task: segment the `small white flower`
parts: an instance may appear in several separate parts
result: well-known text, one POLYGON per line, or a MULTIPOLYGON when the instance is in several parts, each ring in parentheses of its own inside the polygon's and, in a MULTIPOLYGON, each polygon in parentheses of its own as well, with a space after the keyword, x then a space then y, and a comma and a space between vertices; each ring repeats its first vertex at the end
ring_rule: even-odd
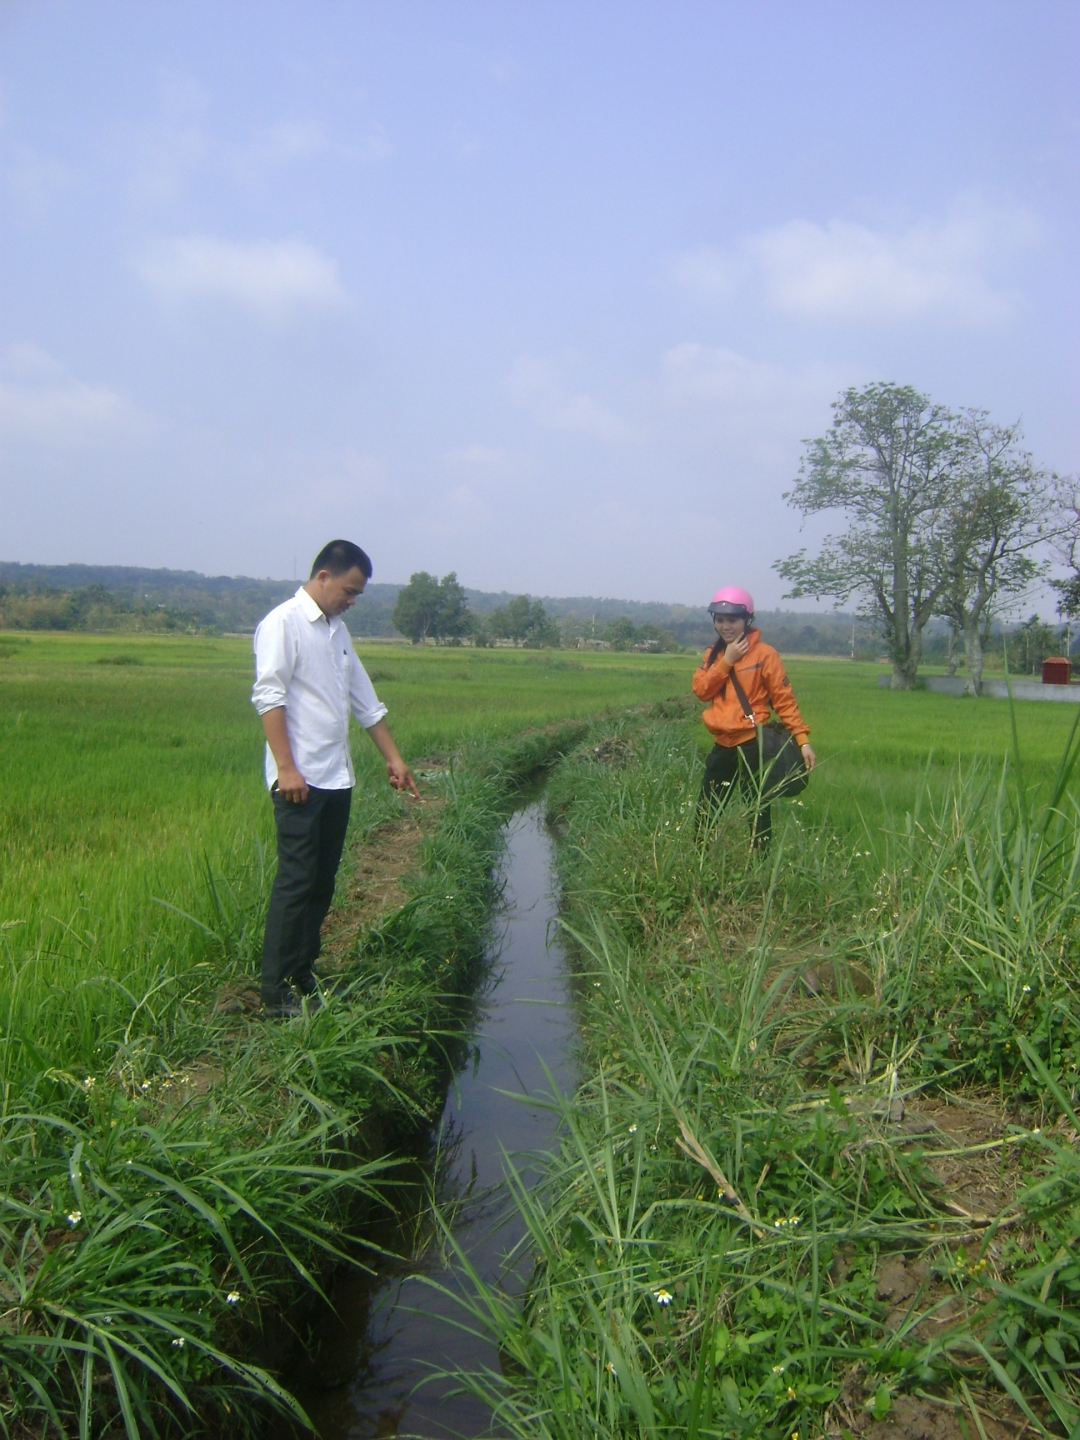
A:
POLYGON ((234 1305, 238 1303, 241 1297, 239 1292, 235 1291, 230 1291, 226 1297, 226 1303, 230 1305, 234 1305))
POLYGON ((658 1305, 665 1308, 671 1305, 673 1297, 666 1289, 662 1288, 653 1293, 658 1305))
POLYGON ((1023 993, 1030 993, 1032 988, 1030 985, 1025 985, 1023 988, 1023 993))
POLYGON ((632 1134, 636 1133, 638 1128, 636 1123, 629 1126, 629 1133, 632 1134))
POLYGON ((82 1083, 84 1089, 88 1091, 93 1088, 96 1082, 95 1077, 91 1076, 87 1076, 82 1083))
POLYGON ((601 988, 601 982, 593 982, 594 988, 601 988))
POLYGON ((776 1364, 772 1368, 773 1373, 778 1375, 784 1373, 785 1367, 783 1364, 776 1364))
POLYGON ((76 1226, 82 1219, 82 1211, 75 1209, 67 1214, 66 1218, 72 1227, 76 1226))
POLYGON ((613 1377, 617 1377, 617 1372, 613 1364, 609 1361, 606 1365, 606 1368, 613 1377))
POLYGON ((173 1339, 171 1343, 173 1347, 183 1348, 186 1343, 185 1337, 178 1337, 173 1339))

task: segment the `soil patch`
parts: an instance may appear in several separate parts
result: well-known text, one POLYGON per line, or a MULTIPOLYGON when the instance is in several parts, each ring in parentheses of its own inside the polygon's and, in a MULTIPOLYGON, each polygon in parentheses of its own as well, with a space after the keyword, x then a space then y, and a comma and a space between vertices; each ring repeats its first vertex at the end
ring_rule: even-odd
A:
POLYGON ((911 1396, 900 1396, 895 1400, 888 1416, 872 1425, 864 1434, 868 1440, 970 1440, 970 1434, 960 1423, 959 1412, 949 1407, 911 1396))
MULTIPOLYGON (((863 1387, 864 1376, 852 1375, 827 1419, 825 1433, 830 1436, 856 1435, 861 1440, 972 1440, 979 1435, 967 1405, 909 1395, 894 1396, 887 1416, 875 1422, 868 1407, 875 1397, 863 1387)), ((1026 1417, 1007 1398, 976 1389, 973 1398, 986 1440, 1017 1440, 1028 1428, 1026 1417)))
MULTIPOLYGON (((354 953, 358 936, 365 929, 377 924, 407 901, 406 879, 419 868, 419 850, 444 803, 441 799, 425 796, 420 802, 411 802, 405 814, 378 825, 344 859, 337 901, 323 925, 320 972, 341 970, 354 953)), ((243 1017, 257 1015, 262 1009, 257 977, 230 980, 218 993, 214 1008, 217 1013, 243 1017)), ((441 771, 437 763, 429 760, 427 771, 416 771, 424 778, 441 771)), ((196 1081, 195 1094, 211 1088, 196 1081)))
POLYGON ((339 899, 324 924, 321 969, 336 970, 354 953, 357 939, 362 931, 376 925, 408 901, 407 878, 418 870, 420 849, 444 802, 440 799, 426 798, 411 803, 407 812, 378 826, 349 855, 347 878, 339 890, 339 899))
POLYGON ((910 1100, 903 1129, 926 1148, 925 1163, 941 1187, 941 1199, 952 1213, 984 1221, 1001 1213, 1011 1202, 1022 1179, 1024 1143, 1000 1144, 1016 1120, 998 1098, 989 1094, 920 1095, 910 1100), (993 1145, 988 1149, 975 1149, 984 1145, 993 1145), (947 1153, 956 1150, 967 1152, 962 1154, 947 1153))

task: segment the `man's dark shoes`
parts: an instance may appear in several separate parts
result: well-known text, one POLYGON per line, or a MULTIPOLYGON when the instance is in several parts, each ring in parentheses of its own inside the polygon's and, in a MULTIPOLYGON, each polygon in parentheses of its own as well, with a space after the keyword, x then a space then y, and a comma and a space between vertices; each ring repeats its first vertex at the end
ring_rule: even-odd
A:
POLYGON ((303 1010, 300 1000, 294 996, 290 995, 282 999, 263 1003, 262 1013, 265 1018, 276 1019, 288 1019, 303 1015, 303 1010))
POLYGON ((322 1008, 322 998, 316 989, 310 993, 302 996, 291 994, 279 1000, 264 1003, 262 1013, 267 1019, 291 1019, 312 1014, 322 1008))

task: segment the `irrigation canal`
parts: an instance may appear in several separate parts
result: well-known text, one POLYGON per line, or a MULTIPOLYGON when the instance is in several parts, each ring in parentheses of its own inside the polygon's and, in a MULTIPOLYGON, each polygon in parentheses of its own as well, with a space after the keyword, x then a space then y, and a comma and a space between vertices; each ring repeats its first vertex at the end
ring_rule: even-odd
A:
MULTIPOLYGON (((447 1158, 440 1167, 438 1193, 456 1203, 454 1235, 482 1279, 494 1280, 501 1274, 503 1257, 522 1232, 503 1187, 503 1151, 518 1155, 551 1147, 558 1122, 549 1110, 527 1103, 526 1097, 551 1093, 545 1066, 560 1089, 572 1084, 575 1029, 570 1002, 570 980, 554 927, 553 842, 545 827, 542 800, 518 812, 507 825, 502 918, 491 958, 491 981, 478 1016, 468 1064, 450 1085, 441 1121, 438 1150, 447 1158)), ((427 1378, 439 1369, 499 1367, 496 1351, 459 1327, 469 1319, 455 1301, 416 1277, 414 1273, 345 1277, 334 1289, 335 1318, 321 1337, 318 1354, 290 1381, 323 1440, 367 1440, 379 1436, 420 1436, 427 1440, 487 1434, 491 1411, 474 1397, 452 1394, 453 1384, 427 1378)), ((462 1281, 437 1244, 422 1264, 423 1272, 452 1291, 462 1281)))

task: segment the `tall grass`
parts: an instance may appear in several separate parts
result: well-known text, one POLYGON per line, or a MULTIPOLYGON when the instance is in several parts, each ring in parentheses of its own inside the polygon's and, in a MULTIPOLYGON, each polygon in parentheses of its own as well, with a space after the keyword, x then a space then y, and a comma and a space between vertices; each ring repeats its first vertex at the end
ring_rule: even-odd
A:
POLYGON ((191 912, 174 912, 201 939, 207 959, 183 972, 141 961, 145 989, 100 969, 89 947, 84 982, 72 997, 43 995, 35 957, 11 966, 3 993, 3 1088, 0 1109, 0 1429, 11 1435, 48 1422, 82 1440, 121 1425, 130 1438, 153 1433, 255 1432, 267 1406, 303 1415, 273 1377, 273 1333, 287 1309, 302 1327, 296 1297, 320 1294, 321 1279, 336 1262, 363 1255, 364 1224, 395 1166, 372 1149, 431 1122, 477 974, 510 785, 578 735, 555 731, 496 757, 481 751, 444 781, 439 825, 426 837, 411 900, 378 929, 367 932, 322 1011, 285 1026, 248 1021, 209 1003, 223 980, 249 973, 260 931, 267 870, 236 880, 207 868, 191 912))
POLYGON ((691 735, 672 723, 597 736, 555 774, 550 796, 591 1077, 576 1096, 556 1099, 565 1137, 535 1192, 510 1173, 534 1266, 525 1301, 476 1282, 470 1321, 496 1340, 506 1359, 500 1370, 461 1378, 492 1404, 504 1432, 521 1437, 763 1435, 785 1440, 883 1419, 897 1395, 914 1390, 965 1410, 975 1430, 1006 1396, 1037 1433, 1074 1432, 1079 1422, 1080 1171, 1075 1146, 1080 1020, 1075 995, 1080 816, 1069 792, 1075 744, 1042 794, 1026 790, 1013 765, 995 776, 985 764, 958 769, 947 792, 929 784, 875 845, 807 821, 807 806, 789 805, 768 858, 749 852, 747 816, 726 812, 702 841, 693 824, 699 772, 691 735), (927 1123, 904 1127, 902 1102, 917 1120, 921 1094, 963 1087, 1011 1106, 1006 1135, 964 1148, 927 1123), (934 1170, 935 1155, 997 1156, 1009 1196, 999 1214, 981 1215, 956 1202, 934 1170), (914 1277, 902 1305, 891 1305, 882 1277, 890 1265, 914 1277))
MULTIPOLYGON (((217 1002, 253 975, 271 866, 271 826, 260 774, 261 738, 249 704, 250 648, 246 641, 38 636, 0 660, 0 724, 6 748, 0 847, 0 1423, 12 1434, 53 1423, 81 1436, 125 1426, 129 1434, 220 1424, 240 1433, 256 1424, 260 1405, 289 1405, 273 1381, 272 1315, 314 1287, 380 1192, 377 1136, 430 1115, 465 1013, 490 895, 490 865, 507 794, 536 763, 571 742, 570 729, 507 745, 523 728, 660 699, 684 687, 684 657, 486 655, 372 647, 371 662, 404 753, 452 755, 468 740, 480 750, 446 782, 446 805, 408 905, 365 939, 328 1009, 300 1025, 268 1030, 217 1002)), ((1059 875, 1007 913, 985 848, 979 888, 941 863, 934 884, 958 913, 992 892, 997 919, 959 954, 938 909, 913 904, 925 874, 917 825, 961 835, 971 827, 942 810, 942 764, 925 787, 937 805, 887 841, 838 841, 832 831, 881 810, 932 742, 940 758, 963 710, 968 746, 990 745, 1002 731, 1001 711, 928 696, 895 698, 866 686, 873 668, 791 667, 825 762, 774 874, 747 859, 739 816, 702 852, 689 837, 696 745, 677 724, 658 728, 646 746, 635 732, 625 769, 583 755, 564 771, 556 801, 568 828, 562 871, 576 929, 634 983, 618 1005, 612 981, 590 991, 590 1041, 612 1084, 586 1093, 582 1126, 606 1106, 615 1127, 624 1092, 651 1096, 648 1078, 627 1066, 630 1041, 599 1025, 601 996, 615 1018, 662 999, 664 1023, 695 1030, 699 993, 716 997, 716 1026, 740 1005, 733 1052, 761 1087, 759 1030, 779 1002, 770 988, 794 946, 828 947, 848 961, 847 998, 819 1015, 794 1014, 776 1033, 776 1052, 809 1057, 801 1084, 816 1103, 834 1071, 842 1092, 857 1065, 877 1097, 904 974, 917 982, 902 1005, 924 1028, 908 1065, 941 1077, 958 1068, 1045 1095, 1037 1064, 1070 1096, 1070 1022, 1061 1025, 1060 980, 1071 960, 1071 899, 1054 908, 1049 892, 1068 894, 1068 843, 1040 842, 1041 873, 1059 875), (949 976, 966 964, 964 991, 933 991, 924 953, 949 976), (1043 967, 1032 981, 1028 940, 1013 943, 1014 912, 1039 941, 1043 967), (743 1005, 744 955, 754 946, 762 981, 743 1005), (1003 956, 1014 966, 1004 1003, 993 998, 1003 956), (880 860, 885 843, 907 868, 902 882, 880 860), (859 778, 884 768, 888 779, 877 799, 859 778)), ((354 842, 394 811, 370 746, 359 737, 354 842)), ((1067 718, 1051 705, 1025 711, 1024 753, 1043 754, 1067 718)), ((681 1116, 744 1196, 743 1174, 680 1091, 681 1116)), ((704 1173, 676 1150, 668 1158, 689 1187, 704 1173)), ((1016 1300, 1022 1351, 1033 1311, 1016 1300)), ((1058 1264, 1047 1294, 1053 1302, 1070 1272, 1058 1264)), ((729 1083, 711 1040, 717 1086, 729 1083)), ((663 1147, 642 1157, 647 1180, 663 1147)), ((769 1200, 772 1171, 754 1201, 769 1200)))

